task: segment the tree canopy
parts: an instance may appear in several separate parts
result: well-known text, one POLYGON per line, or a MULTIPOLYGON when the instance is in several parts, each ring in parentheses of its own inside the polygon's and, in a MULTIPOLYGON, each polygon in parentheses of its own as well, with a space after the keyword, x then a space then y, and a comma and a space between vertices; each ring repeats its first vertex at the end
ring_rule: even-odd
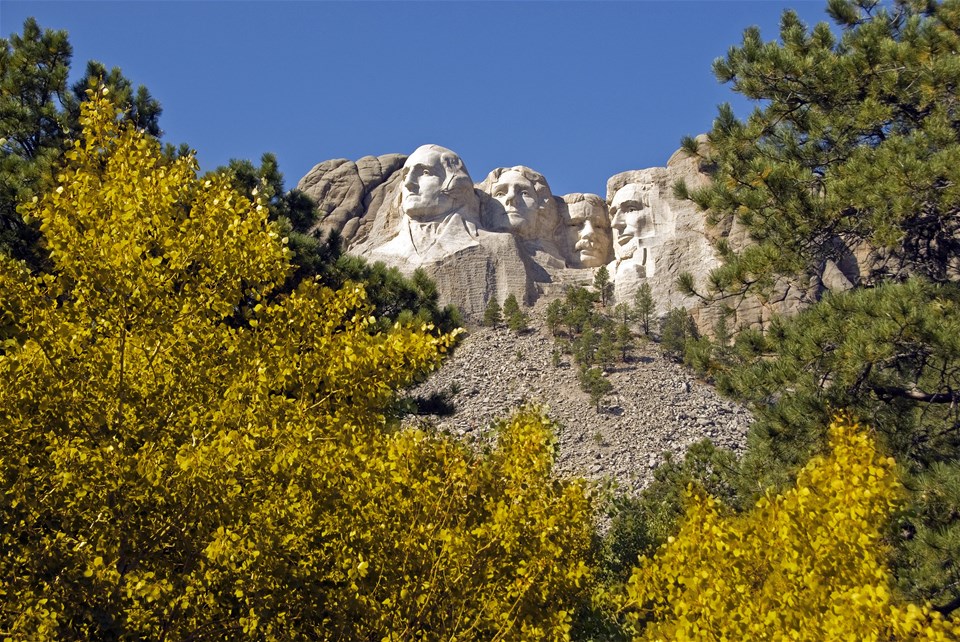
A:
POLYGON ((248 199, 225 175, 198 178, 192 157, 168 158, 149 134, 118 122, 118 111, 103 97, 81 106, 82 135, 73 143, 49 193, 20 208, 26 220, 38 219, 52 263, 51 270, 32 274, 22 262, 0 256, 0 319, 7 330, 0 355, 0 537, 5 554, 0 562, 0 628, 7 636, 67 639, 256 638, 533 640, 562 638, 589 586, 590 507, 583 484, 551 479, 551 425, 530 408, 501 425, 499 447, 483 456, 451 438, 417 430, 398 430, 388 411, 397 389, 435 365, 454 339, 419 323, 396 323, 381 332, 362 286, 351 283, 336 292, 307 279, 288 295, 272 296, 285 282, 291 251, 261 198, 248 199))
POLYGON ((892 579, 885 558, 883 525, 901 496, 893 459, 883 456, 866 433, 846 418, 830 426, 829 451, 805 464, 794 486, 779 495, 769 491, 743 515, 731 515, 719 501, 692 487, 687 491, 687 505, 681 528, 650 557, 643 557, 627 584, 626 594, 619 604, 638 640, 728 639, 733 640, 844 639, 951 640, 960 634, 960 622, 946 620, 926 607, 899 603, 892 591, 892 579))
MULTIPOLYGON (((791 10, 782 15, 779 42, 764 42, 757 28, 746 29, 742 44, 714 63, 716 77, 759 105, 745 121, 737 120, 728 104, 722 107, 709 136, 709 150, 704 150, 715 170, 713 185, 693 192, 690 196, 716 219, 736 217, 757 243, 732 256, 713 278, 714 289, 727 294, 748 285, 767 284, 777 274, 793 274, 820 267, 826 260, 843 261, 846 253, 873 252, 873 259, 860 279, 866 285, 884 278, 916 274, 936 282, 955 279, 960 267, 958 233, 960 222, 960 144, 956 98, 960 74, 960 2, 898 0, 892 4, 871 0, 829 0, 827 9, 841 31, 839 39, 825 22, 808 29, 791 10)), ((685 147, 696 149, 696 140, 686 139, 685 147)))
POLYGON ((787 484, 804 461, 825 448, 825 420, 838 409, 850 409, 877 428, 882 443, 907 469, 908 503, 895 521, 896 575, 907 593, 949 612, 960 606, 960 537, 956 517, 960 508, 960 425, 956 377, 960 369, 957 316, 960 243, 960 113, 956 108, 960 75, 960 1, 829 0, 827 7, 837 32, 824 22, 808 29, 791 10, 783 13, 778 41, 763 41, 757 28, 746 29, 742 42, 713 64, 716 77, 758 104, 746 120, 737 119, 729 106, 722 106, 705 145, 689 137, 683 144, 713 168, 713 184, 689 193, 682 184, 676 188, 709 212, 713 221, 739 224, 754 241, 737 251, 721 242, 724 265, 710 275, 706 296, 736 305, 742 296, 768 297, 782 278, 808 283, 832 265, 842 269, 854 290, 826 295, 796 319, 776 321, 764 331, 741 332, 733 349, 714 351, 710 368, 723 388, 751 404, 759 419, 752 428, 740 486, 748 499, 769 483, 787 484))

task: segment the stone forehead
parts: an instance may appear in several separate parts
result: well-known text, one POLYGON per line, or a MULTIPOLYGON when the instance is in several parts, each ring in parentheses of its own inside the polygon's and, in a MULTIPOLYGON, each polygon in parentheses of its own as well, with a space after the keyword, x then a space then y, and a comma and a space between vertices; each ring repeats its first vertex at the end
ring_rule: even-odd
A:
POLYGON ((594 199, 585 199, 568 202, 568 208, 570 224, 578 225, 589 219, 596 225, 600 225, 604 227, 609 227, 610 223, 605 203, 597 197, 594 199))
POLYGON ((433 144, 427 144, 419 147, 409 156, 404 164, 404 167, 409 167, 433 155, 440 156, 448 154, 459 158, 459 155, 447 148, 433 144))
POLYGON ((505 171, 496 179, 496 183, 499 183, 510 178, 516 181, 516 177, 523 181, 533 185, 535 181, 522 172, 516 169, 510 168, 505 171))
POLYGON ((552 195, 549 185, 545 177, 537 171, 525 166, 515 166, 511 167, 501 167, 493 169, 484 180, 482 184, 482 188, 489 192, 501 179, 505 175, 509 173, 515 173, 520 175, 526 181, 532 184, 535 188, 541 200, 549 199, 552 195))
POLYGON ((634 201, 646 203, 651 190, 649 186, 633 183, 629 183, 618 189, 615 193, 611 203, 612 208, 616 207, 626 201, 634 201))

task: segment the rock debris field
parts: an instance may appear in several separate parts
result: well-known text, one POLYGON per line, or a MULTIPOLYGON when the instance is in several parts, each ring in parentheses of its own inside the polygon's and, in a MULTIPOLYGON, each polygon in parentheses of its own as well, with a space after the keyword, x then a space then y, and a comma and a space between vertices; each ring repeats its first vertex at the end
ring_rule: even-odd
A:
POLYGON ((712 387, 699 381, 683 367, 663 357, 656 343, 637 338, 628 363, 619 362, 607 376, 614 391, 602 400, 599 413, 579 386, 576 367, 570 355, 562 355, 559 366, 553 364, 554 341, 539 319, 531 321, 532 329, 518 335, 504 328, 472 328, 450 358, 425 383, 411 390, 411 395, 427 396, 435 392, 452 391, 453 415, 422 417, 445 431, 479 444, 493 440, 492 421, 509 416, 512 409, 527 401, 548 406, 549 417, 560 424, 556 470, 560 475, 576 475, 599 481, 613 481, 618 492, 635 493, 648 484, 665 451, 681 456, 689 445, 704 438, 739 452, 743 447, 751 415, 746 408, 720 396, 712 387))

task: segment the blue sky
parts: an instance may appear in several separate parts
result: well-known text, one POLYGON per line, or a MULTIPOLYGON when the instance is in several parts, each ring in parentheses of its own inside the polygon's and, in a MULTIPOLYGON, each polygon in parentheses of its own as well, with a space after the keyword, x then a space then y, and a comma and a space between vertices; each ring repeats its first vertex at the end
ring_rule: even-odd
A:
POLYGON ((266 1, 66 2, 0 0, 0 35, 19 32, 26 16, 35 16, 43 27, 67 30, 74 48, 73 81, 90 58, 121 69, 136 84, 144 84, 163 105, 164 141, 194 147, 204 171, 235 158, 258 159, 263 152, 274 151, 290 188, 315 164, 328 159, 411 151, 423 143, 437 143, 460 153, 476 183, 497 166, 528 165, 545 175, 556 195, 578 191, 605 194, 606 179, 620 171, 663 165, 684 135, 708 131, 718 104, 731 101, 740 115, 747 115, 750 106, 713 78, 710 63, 740 41, 744 27, 758 25, 765 40, 775 39, 781 10, 792 6, 809 25, 825 19, 825 0, 570 2, 356 2, 266 1))

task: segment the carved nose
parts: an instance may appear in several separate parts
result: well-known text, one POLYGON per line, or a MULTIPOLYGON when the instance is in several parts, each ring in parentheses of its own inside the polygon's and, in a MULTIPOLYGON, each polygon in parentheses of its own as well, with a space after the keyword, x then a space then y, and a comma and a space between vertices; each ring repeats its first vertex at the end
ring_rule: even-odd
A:
POLYGON ((409 191, 413 192, 417 191, 418 183, 414 180, 413 180, 412 173, 406 176, 403 181, 403 186, 409 191))

